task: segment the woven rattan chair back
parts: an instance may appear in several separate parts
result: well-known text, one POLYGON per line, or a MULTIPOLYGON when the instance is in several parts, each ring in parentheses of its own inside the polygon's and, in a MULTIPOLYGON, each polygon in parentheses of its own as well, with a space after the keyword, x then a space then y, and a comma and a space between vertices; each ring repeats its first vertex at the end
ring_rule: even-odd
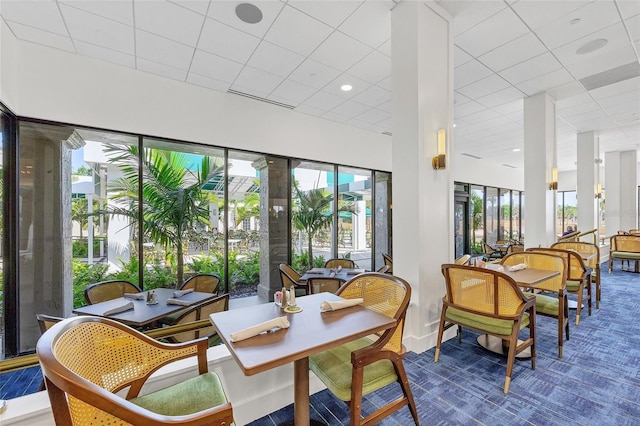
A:
MULTIPOLYGON (((179 325, 197 321, 209 319, 210 314, 225 311, 229 309, 229 294, 226 293, 188 308, 169 325, 179 325)), ((185 342, 203 337, 208 337, 216 333, 215 329, 212 325, 207 327, 203 327, 193 331, 188 331, 171 336, 167 339, 174 343, 181 342, 185 342)))
POLYGON ((454 264, 459 265, 468 265, 471 258, 471 256, 467 254, 461 256, 454 261, 454 264))
POLYGON ((197 274, 185 280, 179 290, 192 289, 197 292, 200 292, 217 294, 219 290, 221 279, 218 275, 214 274, 197 274))
POLYGON ((312 294, 324 292, 336 293, 340 287, 344 282, 344 280, 336 278, 309 278, 307 281, 308 286, 312 294))
POLYGON ((325 268, 334 268, 341 267, 347 269, 353 269, 356 267, 355 262, 350 259, 342 258, 333 258, 335 259, 330 259, 325 262, 325 268))
POLYGON ((558 276, 544 281, 535 287, 540 290, 558 293, 560 290, 565 291, 567 272, 568 268, 567 263, 562 257, 540 252, 528 251, 509 254, 504 257, 501 262, 505 266, 511 266, 524 263, 527 268, 556 271, 561 272, 558 276))
POLYGON ((586 242, 558 242, 551 245, 551 248, 558 248, 570 250, 574 250, 580 253, 586 253, 596 255, 585 261, 585 266, 593 269, 593 271, 591 276, 592 280, 595 284, 596 290, 596 308, 599 308, 600 298, 601 298, 600 279, 601 275, 600 270, 600 250, 597 244, 586 242))
POLYGON ((284 288, 290 289, 293 285, 295 289, 304 289, 308 295, 310 291, 307 283, 300 282, 301 278, 300 274, 296 271, 289 265, 284 263, 279 265, 279 269, 280 273, 281 283, 284 288))
POLYGON ((376 271, 376 272, 381 273, 390 273, 390 267, 387 265, 383 265, 377 270, 376 271))
POLYGON ((142 291, 138 286, 130 282, 122 280, 113 280, 111 281, 107 281, 91 284, 84 289, 84 296, 86 301, 89 305, 105 301, 123 297, 125 293, 138 293, 142 291))

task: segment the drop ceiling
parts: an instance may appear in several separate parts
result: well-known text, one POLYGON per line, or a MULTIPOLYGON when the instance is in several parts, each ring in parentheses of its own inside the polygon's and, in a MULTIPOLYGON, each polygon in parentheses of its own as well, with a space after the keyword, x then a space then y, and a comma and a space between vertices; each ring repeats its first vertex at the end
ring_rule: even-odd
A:
MULTIPOLYGON (((262 0, 252 2, 262 10, 262 21, 252 24, 241 21, 234 11, 241 1, 195 0, 0 0, 0 14, 13 34, 20 39, 91 57, 218 91, 243 94, 306 114, 379 133, 392 133, 390 14, 397 1, 367 0, 350 1, 262 0), (339 88, 345 83, 354 87, 347 93, 339 88)), ((601 152, 640 149, 640 0, 556 1, 533 0, 481 1, 444 0, 436 2, 454 16, 454 80, 455 148, 459 153, 518 168, 523 167, 523 98, 546 90, 556 101, 557 121, 558 169, 575 170, 577 133, 594 131, 599 135, 601 152)))

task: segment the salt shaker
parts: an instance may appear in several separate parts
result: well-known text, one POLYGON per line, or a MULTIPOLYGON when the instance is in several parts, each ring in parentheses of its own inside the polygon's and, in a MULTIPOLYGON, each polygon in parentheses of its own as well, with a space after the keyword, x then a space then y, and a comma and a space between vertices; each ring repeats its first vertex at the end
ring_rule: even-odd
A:
POLYGON ((289 301, 288 305, 294 307, 296 306, 295 295, 295 287, 293 286, 291 286, 289 292, 289 301))

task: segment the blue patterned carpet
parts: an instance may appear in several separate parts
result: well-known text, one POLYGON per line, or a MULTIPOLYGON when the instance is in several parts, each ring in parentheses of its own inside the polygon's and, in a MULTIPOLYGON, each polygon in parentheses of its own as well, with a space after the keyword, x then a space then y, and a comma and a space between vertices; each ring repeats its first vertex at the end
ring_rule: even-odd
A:
MULTIPOLYGON (((602 299, 599 311, 595 309, 590 318, 583 309, 580 325, 575 327, 575 311, 571 311, 570 340, 564 343, 563 359, 557 359, 557 322, 547 317, 537 316, 537 353, 536 370, 531 370, 530 360, 516 361, 509 394, 505 395, 502 390, 507 359, 482 349, 476 342, 477 334, 465 330, 462 345, 454 338, 443 344, 439 363, 433 363, 434 349, 419 354, 409 353, 405 362, 422 425, 640 425, 640 325, 635 321, 640 315, 640 274, 621 272, 617 262, 613 273, 607 274, 605 266, 602 278, 602 299)), ((348 407, 326 390, 310 396, 312 418, 329 425, 349 425, 348 407)), ((293 404, 253 422, 249 426, 273 426, 293 417, 293 404)), ((367 396, 363 406, 363 412, 370 412, 400 394, 397 388, 367 396)), ((413 425, 408 408, 404 408, 383 421, 382 425, 413 425)))
MULTIPOLYGON (((476 343, 477 334, 466 330, 460 345, 455 338, 443 344, 440 360, 437 364, 433 362, 434 349, 419 354, 409 353, 405 362, 422 425, 640 425, 640 325, 635 321, 640 315, 640 299, 636 290, 640 287, 640 274, 621 272, 617 263, 614 272, 609 275, 603 267, 601 308, 588 317, 584 309, 579 327, 575 325, 575 311, 571 312, 571 339, 564 342, 564 359, 557 359, 556 321, 538 315, 537 339, 538 351, 536 370, 530 370, 530 360, 516 361, 509 394, 502 393, 506 363, 505 358, 486 351, 476 343)), ((314 419, 329 425, 348 425, 349 413, 346 405, 325 390, 311 396, 311 412, 314 419)), ((0 376, 0 399, 7 399, 37 391, 41 380, 39 368, 35 367, 0 376)), ((399 394, 399 389, 391 388, 365 397, 363 412, 371 412, 399 394)), ((293 406, 290 405, 249 424, 253 426, 275 426, 293 417, 293 406)), ((382 425, 409 425, 413 423, 407 407, 383 421, 382 425)))

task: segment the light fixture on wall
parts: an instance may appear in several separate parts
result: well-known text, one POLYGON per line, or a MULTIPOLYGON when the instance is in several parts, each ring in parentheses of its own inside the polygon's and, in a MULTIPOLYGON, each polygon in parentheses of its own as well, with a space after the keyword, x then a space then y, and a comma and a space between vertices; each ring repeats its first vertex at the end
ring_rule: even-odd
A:
POLYGON ((446 166, 446 132, 443 128, 437 131, 437 151, 438 155, 434 156, 432 160, 432 165, 435 170, 444 169, 446 166))
POLYGON ((551 190, 557 190, 558 188, 558 172, 556 167, 555 167, 551 169, 551 178, 548 184, 548 189, 551 190))
POLYGON ((601 199, 602 197, 602 184, 598 182, 596 191, 595 196, 596 199, 601 199))

